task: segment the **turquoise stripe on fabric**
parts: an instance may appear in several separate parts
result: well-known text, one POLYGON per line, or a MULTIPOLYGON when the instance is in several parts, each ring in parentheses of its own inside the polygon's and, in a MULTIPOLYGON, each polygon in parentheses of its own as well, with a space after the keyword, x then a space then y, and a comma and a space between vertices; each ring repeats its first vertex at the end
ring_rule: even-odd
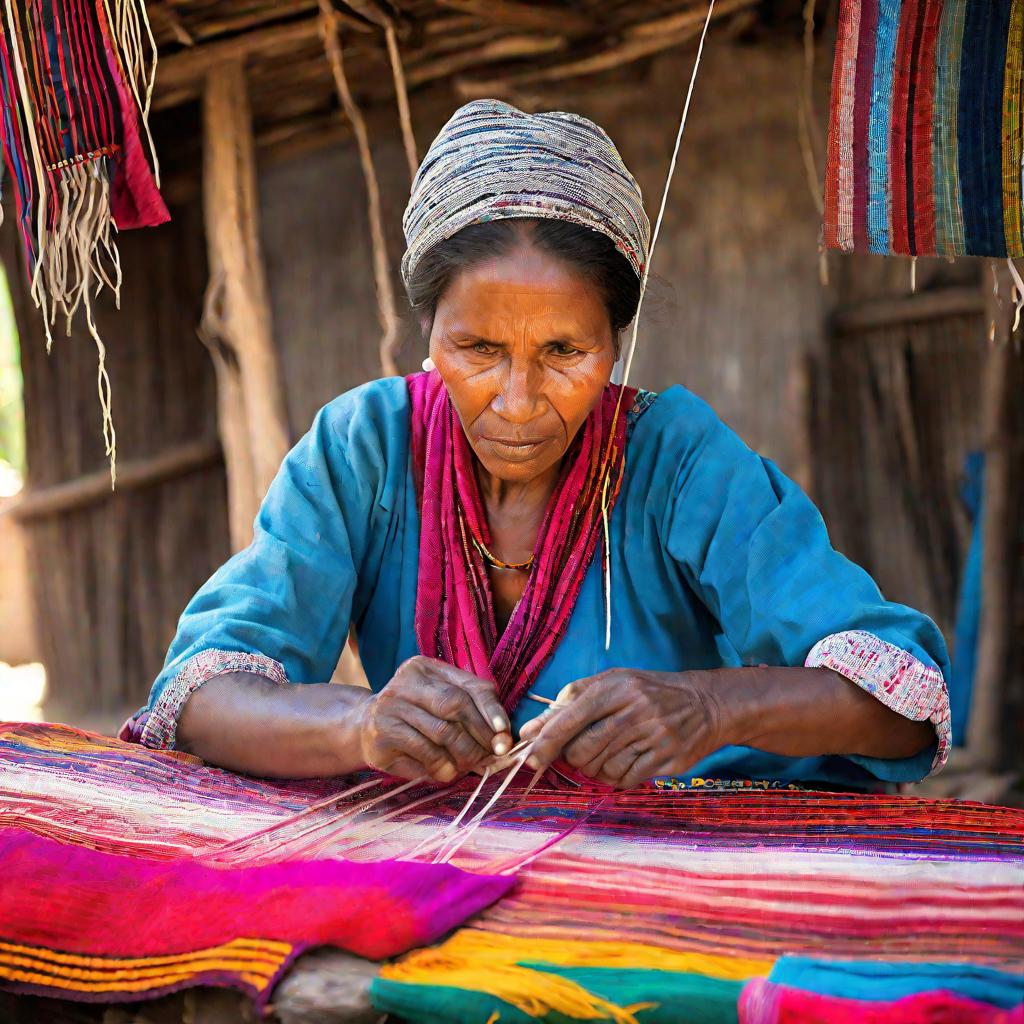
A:
POLYGON ((1008 1009, 1024 1003, 1024 976, 966 963, 888 963, 877 961, 831 961, 783 955, 774 965, 768 978, 772 982, 819 994, 851 999, 884 1002, 939 989, 1008 1009))
POLYGON ((933 136, 936 251, 941 255, 952 256, 963 255, 965 251, 958 153, 958 116, 962 45, 968 0, 945 0, 936 53, 936 87, 933 136))
POLYGON ((869 169, 868 230, 870 252, 886 254, 891 251, 891 187, 889 159, 892 110, 893 74, 902 0, 880 0, 874 70, 872 88, 872 102, 868 141, 869 169))

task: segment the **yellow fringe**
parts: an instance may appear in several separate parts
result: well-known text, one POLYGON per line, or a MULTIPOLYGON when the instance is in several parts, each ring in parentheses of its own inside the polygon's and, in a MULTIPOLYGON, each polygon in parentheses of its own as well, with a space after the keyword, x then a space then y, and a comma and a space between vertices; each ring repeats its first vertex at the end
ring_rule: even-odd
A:
POLYGON ((554 1011, 572 1019, 607 1019, 622 1024, 637 1024, 635 1014, 649 1005, 622 1007, 595 996, 572 980, 518 965, 523 961, 540 961, 563 967, 599 967, 647 969, 692 973, 725 980, 741 980, 769 974, 773 961, 681 952, 633 942, 595 942, 515 937, 469 928, 461 930, 439 947, 416 951, 399 961, 381 968, 381 977, 397 982, 447 986, 486 993, 509 1003, 531 1017, 541 1017, 554 1011))

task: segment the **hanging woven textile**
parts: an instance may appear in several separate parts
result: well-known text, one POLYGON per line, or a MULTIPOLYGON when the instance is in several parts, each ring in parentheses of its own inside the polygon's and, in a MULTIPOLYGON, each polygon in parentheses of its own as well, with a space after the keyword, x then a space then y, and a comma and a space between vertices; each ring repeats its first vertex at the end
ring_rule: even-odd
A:
POLYGON ((33 299, 43 312, 48 342, 59 314, 69 334, 75 311, 84 303, 88 328, 99 349, 99 385, 108 455, 114 455, 109 383, 104 368, 104 349, 92 318, 91 298, 106 286, 119 293, 121 273, 113 230, 158 225, 170 218, 157 186, 155 156, 146 124, 153 86, 156 52, 143 0, 3 0, 3 31, 0 35, 0 89, 3 101, 2 137, 8 177, 15 196, 17 221, 25 246, 33 299), (147 133, 149 158, 140 133, 147 133))
POLYGON ((842 0, 834 65, 825 187, 824 241, 827 247, 848 251, 919 256, 978 256, 1014 258, 1024 255, 1022 232, 1022 161, 1024 157, 1022 51, 1024 47, 1024 0, 842 0))

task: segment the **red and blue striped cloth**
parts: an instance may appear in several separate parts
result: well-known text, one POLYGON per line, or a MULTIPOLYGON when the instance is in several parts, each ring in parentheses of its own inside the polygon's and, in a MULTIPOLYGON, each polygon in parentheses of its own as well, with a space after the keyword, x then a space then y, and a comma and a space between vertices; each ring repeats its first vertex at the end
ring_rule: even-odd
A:
POLYGON ((827 246, 845 251, 920 256, 981 256, 1011 258, 1023 256, 1022 207, 1024 45, 1024 0, 842 0, 833 73, 825 188, 824 241, 827 246))

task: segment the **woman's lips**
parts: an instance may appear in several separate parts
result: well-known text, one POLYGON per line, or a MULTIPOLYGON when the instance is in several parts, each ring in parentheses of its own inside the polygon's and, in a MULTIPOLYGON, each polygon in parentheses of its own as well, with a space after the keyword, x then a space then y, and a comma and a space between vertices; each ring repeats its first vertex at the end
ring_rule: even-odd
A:
POLYGON ((521 440, 502 439, 485 436, 480 439, 487 443, 495 450, 496 454, 513 461, 525 460, 533 456, 536 451, 547 442, 548 438, 521 440))

